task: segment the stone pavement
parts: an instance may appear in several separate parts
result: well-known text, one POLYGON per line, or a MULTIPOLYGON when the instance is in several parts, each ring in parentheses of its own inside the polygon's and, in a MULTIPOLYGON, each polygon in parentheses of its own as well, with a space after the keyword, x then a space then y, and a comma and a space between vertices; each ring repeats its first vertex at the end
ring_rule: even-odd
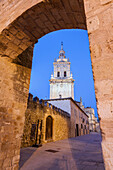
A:
POLYGON ((20 169, 21 170, 104 170, 104 164, 102 156, 101 142, 101 138, 100 134, 96 133, 91 133, 91 134, 69 139, 59 141, 45 144, 41 147, 40 148, 36 148, 30 147, 21 149, 20 169))

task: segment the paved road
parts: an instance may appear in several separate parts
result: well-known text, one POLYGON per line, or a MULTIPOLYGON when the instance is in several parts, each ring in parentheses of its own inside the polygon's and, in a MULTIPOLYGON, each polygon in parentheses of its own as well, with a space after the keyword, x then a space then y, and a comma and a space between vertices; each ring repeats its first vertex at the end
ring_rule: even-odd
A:
POLYGON ((21 149, 21 151, 20 170, 104 170, 104 165, 102 156, 101 143, 101 138, 99 134, 95 133, 91 134, 73 138, 59 141, 46 144, 39 148, 34 148, 30 147, 21 149))

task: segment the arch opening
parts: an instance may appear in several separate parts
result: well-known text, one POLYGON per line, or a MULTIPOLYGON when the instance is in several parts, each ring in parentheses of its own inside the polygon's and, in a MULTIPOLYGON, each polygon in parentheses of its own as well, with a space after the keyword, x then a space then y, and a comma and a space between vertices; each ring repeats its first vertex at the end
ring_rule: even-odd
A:
MULTIPOLYGON (((29 86, 31 66, 32 60, 33 46, 39 38, 48 33, 56 30, 77 28, 86 29, 86 18, 84 10, 84 5, 83 0, 70 1, 66 0, 62 0, 62 4, 60 0, 52 1, 37 1, 42 3, 36 4, 36 1, 31 1, 26 5, 21 2, 25 7, 21 8, 17 2, 16 0, 11 5, 12 1, 8 1, 9 6, 8 9, 10 10, 6 10, 7 5, 4 0, 1 3, 2 10, 1 13, 5 17, 0 16, 0 21, 2 21, 3 27, 1 27, 0 44, 1 50, 0 48, 1 72, 1 79, 7 81, 1 81, 1 106, 2 114, 8 116, 3 116, 1 121, 7 123, 2 123, 3 130, 5 126, 12 130, 12 134, 9 133, 9 139, 15 139, 15 141, 8 143, 12 146, 17 144, 17 150, 14 154, 12 150, 12 160, 16 153, 19 161, 19 156, 18 156, 22 131, 24 124, 24 114, 26 107, 29 86), (5 88, 6 93, 3 92, 5 88), (15 129, 19 129, 15 132, 15 131, 15 129), (11 17, 9 21, 9 16, 11 17)), ((112 84, 112 68, 109 63, 112 63, 111 42, 111 16, 111 1, 105 2, 100 1, 92 3, 93 2, 87 0, 86 7, 87 20, 91 46, 92 54, 92 63, 94 67, 93 69, 95 77, 96 90, 98 102, 98 106, 101 118, 103 133, 103 138, 106 142, 103 142, 103 147, 105 155, 106 161, 111 159, 106 154, 106 150, 109 150, 109 145, 112 146, 110 140, 112 129, 112 108, 111 106, 112 102, 111 89, 112 87, 107 84, 112 84), (107 10, 105 12, 103 9, 103 4, 107 10), (105 18, 109 18, 109 21, 107 23, 105 18), (110 125, 110 129, 108 132, 108 123, 110 125), (106 109, 110 113, 106 115, 106 109), (96 11, 101 11, 99 13, 96 11), (104 69, 101 71, 102 67, 104 69), (108 89, 110 90, 103 90, 108 89)), ((110 161, 105 164, 111 168, 112 163, 110 161)), ((3 141, 2 145, 8 150, 8 146, 3 141)), ((11 166, 18 168, 18 160, 16 164, 11 166)), ((2 161, 4 163, 4 156, 2 161)))
MULTIPOLYGON (((10 144, 13 149, 13 145, 18 143, 17 149, 19 154, 22 132, 23 132, 25 112, 27 104, 27 100, 29 88, 30 76, 32 62, 33 48, 38 39, 49 33, 57 30, 66 29, 79 28, 86 29, 86 21, 84 9, 84 5, 83 1, 76 0, 73 5, 73 2, 67 0, 62 2, 58 0, 59 1, 43 1, 39 0, 38 2, 34 1, 21 1, 13 0, 15 1, 10 1, 6 4, 3 0, 0 4, 2 7, 1 15, 0 20, 2 22, 2 26, 0 29, 0 48, 1 46, 0 53, 1 61, 3 67, 1 68, 4 73, 1 78, 9 82, 10 89, 7 85, 6 95, 1 95, 4 105, 2 105, 4 112, 8 111, 8 117, 11 122, 10 127, 12 129, 18 129, 18 134, 14 132, 12 138, 12 134, 9 134, 9 138, 16 139, 10 144), (10 113, 9 113, 12 109, 12 117, 10 113), (7 8, 7 5, 9 10, 3 10, 7 8), (8 95, 8 94, 10 94, 10 99, 8 95), (18 124, 16 123, 18 118, 18 124), (11 17, 9 21, 9 16, 11 17), (4 63, 6 66, 5 68, 4 63)), ((18 167, 19 155, 18 160, 15 166, 17 169, 18 167)), ((4 91, 4 87, 2 83, 1 87, 2 87, 1 91, 4 91)), ((15 155, 12 153, 12 160, 15 155)), ((6 147, 8 151, 8 144, 6 147)), ((7 118, 5 120, 7 123, 7 118)), ((2 161, 4 162, 4 157, 2 161)))
POLYGON ((53 137, 53 118, 50 116, 49 115, 46 119, 46 130, 45 139, 47 140, 51 140, 53 137))

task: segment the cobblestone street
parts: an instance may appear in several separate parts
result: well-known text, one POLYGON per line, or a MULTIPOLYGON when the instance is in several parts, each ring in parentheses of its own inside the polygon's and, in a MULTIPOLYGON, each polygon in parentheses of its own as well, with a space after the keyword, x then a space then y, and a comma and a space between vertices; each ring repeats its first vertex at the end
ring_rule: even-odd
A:
POLYGON ((91 134, 78 137, 59 141, 45 144, 41 147, 40 148, 36 148, 30 147, 21 149, 20 169, 23 170, 104 170, 104 165, 102 155, 101 142, 101 138, 100 134, 96 133, 91 133, 91 134))

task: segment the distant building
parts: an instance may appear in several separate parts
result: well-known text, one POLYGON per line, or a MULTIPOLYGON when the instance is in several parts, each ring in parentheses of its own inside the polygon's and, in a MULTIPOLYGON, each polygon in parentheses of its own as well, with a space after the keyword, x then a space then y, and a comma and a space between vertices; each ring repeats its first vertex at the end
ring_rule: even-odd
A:
POLYGON ((98 122, 96 117, 95 116, 94 109, 90 107, 87 107, 85 108, 82 102, 82 98, 80 98, 80 102, 77 102, 77 104, 81 107, 82 111, 83 109, 84 111, 89 117, 89 128, 90 132, 97 132, 95 131, 99 132, 100 131, 99 126, 99 122, 98 122))
POLYGON ((65 51, 63 49, 63 43, 61 43, 61 50, 60 50, 58 59, 54 61, 53 66, 54 64, 54 72, 51 76, 50 83, 50 99, 52 99, 65 98, 70 97, 74 99, 74 80, 72 76, 72 73, 70 73, 70 64, 69 59, 67 59, 65 55, 65 51))

